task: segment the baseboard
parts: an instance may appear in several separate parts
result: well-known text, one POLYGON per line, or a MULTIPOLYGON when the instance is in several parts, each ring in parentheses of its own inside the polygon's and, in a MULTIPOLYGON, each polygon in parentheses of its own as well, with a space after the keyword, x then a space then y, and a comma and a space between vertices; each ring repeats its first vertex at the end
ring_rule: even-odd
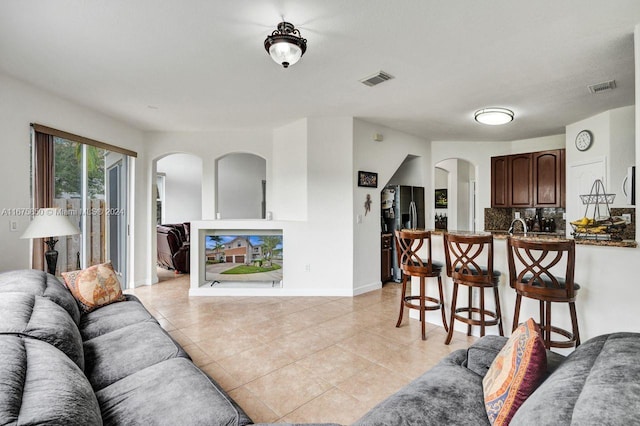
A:
POLYGON ((352 295, 355 296, 362 294, 382 288, 382 283, 381 281, 377 281, 372 283, 362 285, 353 289, 352 295))
POLYGON ((346 290, 338 289, 297 289, 275 288, 267 288, 263 289, 257 288, 201 288, 190 288, 189 292, 189 296, 251 296, 262 297, 262 296, 273 297, 348 297, 352 296, 352 293, 346 290))

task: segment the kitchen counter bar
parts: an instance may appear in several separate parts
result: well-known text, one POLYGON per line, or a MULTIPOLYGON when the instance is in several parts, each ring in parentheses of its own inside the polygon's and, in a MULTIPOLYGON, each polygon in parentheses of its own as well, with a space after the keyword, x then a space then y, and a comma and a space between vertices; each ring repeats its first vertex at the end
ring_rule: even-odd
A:
MULTIPOLYGON (((638 254, 624 247, 634 247, 623 241, 589 241, 577 240, 575 280, 582 287, 578 294, 576 303, 582 340, 619 328, 621 323, 625 331, 636 330, 637 326, 633 316, 637 310, 635 306, 637 299, 632 281, 614 276, 619 271, 629 271, 638 254), (613 298, 617 294, 634 294, 633 297, 613 298), (612 309, 602 309, 603 302, 607 304, 612 309)), ((516 295, 509 283, 507 232, 494 233, 494 268, 501 273, 498 289, 499 293, 505 332, 507 336, 512 327, 516 295)), ((433 259, 444 263, 445 257, 443 237, 446 231, 433 231, 432 248, 433 259)), ((535 300, 523 299, 520 316, 521 320, 530 317, 539 318, 539 305, 535 300)), ((558 327, 571 328, 567 306, 554 307, 554 321, 558 327)), ((442 273, 447 310, 451 303, 452 291, 451 278, 442 273)), ((438 325, 442 324, 439 312, 426 312, 427 322, 438 325)), ((565 238, 562 236, 526 236, 516 234, 516 238, 538 239, 565 238)), ((455 329, 466 334, 466 325, 456 322, 455 329)), ((489 307, 494 304, 492 295, 488 294, 485 302, 489 307)), ((497 327, 487 327, 486 334, 497 334, 497 327)), ((472 332, 477 336, 480 329, 476 327, 472 332)), ((418 282, 412 279, 412 283, 418 289, 418 282)), ((486 231, 475 232, 486 235, 486 231)), ((409 314, 416 319, 413 311, 409 314)), ((561 353, 571 351, 556 350, 561 353)), ((474 234, 467 231, 461 233, 474 234)))
MULTIPOLYGON (((612 247, 635 248, 638 246, 637 242, 633 240, 622 240, 620 241, 599 239, 601 240, 580 238, 575 240, 577 245, 612 247)), ((432 234, 441 235, 448 232, 451 233, 475 235, 473 234, 481 235, 492 234, 496 240, 506 240, 509 235, 507 231, 501 230, 488 230, 476 232, 468 231, 457 231, 455 230, 449 231, 438 229, 433 229, 432 234)), ((569 239, 562 233, 536 232, 528 232, 526 237, 520 232, 514 233, 514 237, 521 238, 525 238, 552 240, 562 240, 569 239)))

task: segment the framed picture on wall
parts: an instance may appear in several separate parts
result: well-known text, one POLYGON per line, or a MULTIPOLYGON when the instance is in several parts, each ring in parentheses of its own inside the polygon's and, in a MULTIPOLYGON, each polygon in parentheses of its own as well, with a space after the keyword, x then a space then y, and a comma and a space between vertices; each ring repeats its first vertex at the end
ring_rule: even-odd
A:
POLYGON ((448 204, 447 191, 447 189, 436 189, 435 192, 435 208, 447 208, 448 204))
POLYGON ((363 187, 368 187, 377 188, 378 184, 378 174, 373 172, 359 171, 358 174, 358 186, 363 187))

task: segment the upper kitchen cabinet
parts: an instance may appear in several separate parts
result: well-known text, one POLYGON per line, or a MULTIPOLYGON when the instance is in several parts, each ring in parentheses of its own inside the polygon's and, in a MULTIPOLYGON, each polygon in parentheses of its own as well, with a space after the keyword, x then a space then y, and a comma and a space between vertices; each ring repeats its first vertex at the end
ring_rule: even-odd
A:
POLYGON ((508 196, 508 187, 507 183, 508 177, 508 157, 506 156, 491 157, 491 207, 506 207, 509 205, 508 196))
POLYGON ((563 189, 565 181, 564 175, 565 169, 564 149, 536 152, 532 154, 533 164, 533 202, 535 207, 564 207, 565 194, 563 189))
POLYGON ((532 169, 532 153, 508 155, 508 185, 510 185, 508 193, 509 207, 530 207, 533 205, 532 194, 532 180, 533 176, 532 169))
POLYGON ((491 157, 491 207, 564 207, 565 164, 564 149, 491 157))

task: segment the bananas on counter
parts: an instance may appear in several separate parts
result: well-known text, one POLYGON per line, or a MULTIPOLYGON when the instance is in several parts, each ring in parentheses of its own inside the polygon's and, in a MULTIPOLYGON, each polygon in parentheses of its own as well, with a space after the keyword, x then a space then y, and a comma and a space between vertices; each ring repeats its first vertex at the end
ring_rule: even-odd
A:
POLYGON ((577 226, 585 226, 594 225, 595 223, 595 219, 591 218, 583 217, 584 218, 571 222, 572 225, 577 226))
POLYGON ((583 217, 583 218, 570 223, 575 227, 575 232, 582 233, 597 234, 606 233, 607 229, 608 229, 608 225, 596 225, 596 220, 592 218, 583 217))

